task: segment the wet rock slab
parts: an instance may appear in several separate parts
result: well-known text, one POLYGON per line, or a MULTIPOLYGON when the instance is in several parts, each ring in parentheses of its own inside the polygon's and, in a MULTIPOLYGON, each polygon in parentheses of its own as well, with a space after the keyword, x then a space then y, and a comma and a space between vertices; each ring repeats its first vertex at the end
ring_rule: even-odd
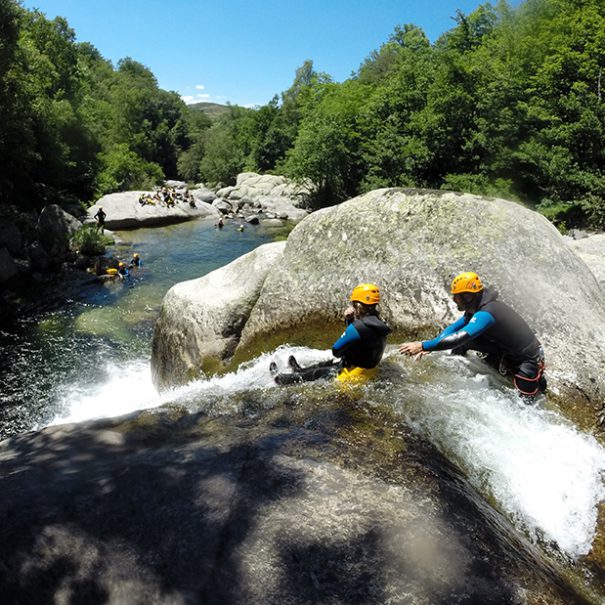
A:
POLYGON ((429 446, 421 442, 382 411, 343 398, 326 405, 302 404, 294 397, 270 411, 219 419, 189 416, 177 410, 143 414, 127 419, 51 428, 0 443, 0 591, 3 603, 123 603, 134 604, 243 603, 451 604, 455 603, 508 604, 568 604, 584 602, 556 578, 545 563, 486 510, 452 468, 429 446))

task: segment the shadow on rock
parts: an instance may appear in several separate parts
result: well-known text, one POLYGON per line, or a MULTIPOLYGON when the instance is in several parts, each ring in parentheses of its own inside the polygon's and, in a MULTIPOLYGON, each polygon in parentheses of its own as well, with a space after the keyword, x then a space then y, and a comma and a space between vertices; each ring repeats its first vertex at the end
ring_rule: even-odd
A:
POLYGON ((478 505, 470 504, 462 483, 447 474, 448 465, 433 448, 379 410, 357 403, 336 400, 298 405, 288 403, 256 416, 209 419, 164 411, 143 413, 129 419, 56 427, 0 443, 0 592, 3 604, 38 603, 218 604, 403 603, 409 605, 490 604, 578 604, 584 601, 553 583, 549 571, 530 553, 518 554, 523 546, 493 528, 478 505))

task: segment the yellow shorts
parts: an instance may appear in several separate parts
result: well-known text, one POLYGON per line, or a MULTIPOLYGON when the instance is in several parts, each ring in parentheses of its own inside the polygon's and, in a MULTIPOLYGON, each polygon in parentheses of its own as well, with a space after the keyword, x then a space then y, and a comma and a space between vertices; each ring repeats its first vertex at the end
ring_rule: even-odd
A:
POLYGON ((379 372, 379 368, 377 367, 371 369, 367 369, 359 367, 352 367, 350 368, 344 368, 336 375, 336 380, 344 385, 363 384, 375 378, 379 372))

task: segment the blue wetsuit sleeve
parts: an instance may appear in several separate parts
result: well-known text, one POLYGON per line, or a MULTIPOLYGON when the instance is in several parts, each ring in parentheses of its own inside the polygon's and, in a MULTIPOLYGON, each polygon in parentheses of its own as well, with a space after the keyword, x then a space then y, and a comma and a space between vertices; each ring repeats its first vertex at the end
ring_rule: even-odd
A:
POLYGON ((333 344, 332 348, 332 352, 334 356, 338 357, 342 357, 347 348, 353 343, 361 339, 361 337, 358 331, 355 327, 353 323, 352 323, 347 326, 344 332, 338 340, 333 344))
POLYGON ((442 350, 454 348, 462 345, 478 336, 491 326, 495 324, 495 319, 488 311, 477 311, 470 319, 467 324, 464 316, 446 328, 443 332, 433 339, 422 343, 423 350, 428 351, 442 350))
POLYGON ((467 321, 465 316, 463 315, 456 321, 446 327, 435 339, 440 339, 443 337, 453 333, 457 331, 466 325, 467 321))
POLYGON ((428 350, 426 351, 434 350, 433 347, 438 343, 445 337, 451 334, 456 332, 466 325, 466 317, 463 315, 456 321, 449 325, 440 333, 433 339, 426 341, 422 341, 423 350, 428 350))

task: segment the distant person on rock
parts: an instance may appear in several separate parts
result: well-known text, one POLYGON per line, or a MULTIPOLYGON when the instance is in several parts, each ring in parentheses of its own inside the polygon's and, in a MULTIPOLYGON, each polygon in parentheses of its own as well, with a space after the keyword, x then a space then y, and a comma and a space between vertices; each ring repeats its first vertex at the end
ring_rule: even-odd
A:
POLYGON ((487 364, 499 370, 502 375, 512 375, 514 384, 522 397, 531 402, 535 396, 545 391, 547 385, 544 375, 544 355, 542 347, 535 334, 521 316, 506 304, 498 300, 498 292, 484 287, 478 275, 473 272, 465 272, 455 277, 451 285, 451 293, 459 311, 464 311, 464 315, 431 340, 404 343, 399 349, 402 354, 419 357, 432 351, 449 350, 456 355, 465 355, 469 349, 482 353, 487 364))
POLYGON ((278 374, 275 362, 271 362, 270 369, 276 382, 281 385, 333 377, 344 383, 356 383, 363 382, 374 377, 378 371, 377 367, 382 358, 386 345, 387 337, 391 330, 379 317, 377 306, 380 301, 380 290, 375 284, 363 283, 354 288, 350 298, 350 304, 344 312, 346 329, 332 347, 332 353, 337 359, 302 368, 293 356, 289 356, 288 363, 293 372, 278 374))
POLYGON ((94 217, 97 221, 97 228, 101 233, 102 234, 104 233, 104 229, 106 214, 101 206, 98 210, 97 212, 94 216, 94 217))

